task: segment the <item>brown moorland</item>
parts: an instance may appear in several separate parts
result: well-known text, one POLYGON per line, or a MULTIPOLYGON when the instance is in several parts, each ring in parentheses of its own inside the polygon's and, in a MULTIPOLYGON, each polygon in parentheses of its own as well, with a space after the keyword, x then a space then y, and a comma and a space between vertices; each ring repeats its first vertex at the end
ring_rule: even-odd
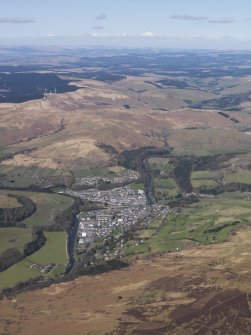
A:
POLYGON ((12 167, 19 166, 33 166, 56 169, 61 168, 70 170, 75 168, 81 164, 86 166, 95 165, 109 164, 110 156, 97 147, 97 143, 111 145, 120 152, 127 149, 145 146, 152 146, 159 147, 164 145, 162 134, 162 129, 169 129, 169 144, 174 147, 177 153, 195 153, 194 145, 198 154, 207 154, 213 151, 249 151, 251 146, 251 138, 249 134, 239 131, 240 128, 251 124, 251 115, 244 112, 233 113, 237 123, 221 115, 215 110, 195 110, 187 107, 181 99, 175 98, 179 102, 169 107, 168 105, 174 97, 166 92, 157 93, 155 88, 139 96, 129 89, 132 77, 122 81, 118 86, 87 80, 83 80, 77 84, 82 87, 76 92, 52 95, 49 99, 34 100, 20 104, 1 104, 0 109, 1 123, 0 144, 3 153, 18 154, 12 158, 1 163, 12 167), (168 107, 165 111, 157 106, 162 100, 162 107, 168 107))
POLYGON ((218 244, 186 249, 182 251, 154 256, 136 261, 128 268, 100 275, 80 277, 70 282, 58 284, 32 292, 22 293, 0 301, 0 312, 1 334, 24 335, 33 335, 36 328, 36 335, 48 333, 64 335, 69 334, 118 334, 160 334, 178 335, 189 334, 248 335, 251 331, 251 313, 250 309, 251 275, 250 259, 251 245, 251 228, 246 228, 235 234, 229 242, 218 244))

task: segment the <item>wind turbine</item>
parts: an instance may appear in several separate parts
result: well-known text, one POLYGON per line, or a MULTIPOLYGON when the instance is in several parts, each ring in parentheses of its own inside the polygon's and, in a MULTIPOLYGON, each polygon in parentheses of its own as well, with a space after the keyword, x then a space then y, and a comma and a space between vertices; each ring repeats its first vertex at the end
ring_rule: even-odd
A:
POLYGON ((45 88, 45 90, 43 94, 45 100, 47 97, 47 88, 45 88))

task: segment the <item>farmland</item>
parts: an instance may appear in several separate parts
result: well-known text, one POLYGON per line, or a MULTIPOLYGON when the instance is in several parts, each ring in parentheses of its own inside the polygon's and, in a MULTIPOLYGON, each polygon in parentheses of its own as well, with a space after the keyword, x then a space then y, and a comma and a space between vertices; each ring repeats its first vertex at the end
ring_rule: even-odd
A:
POLYGON ((134 255, 138 255, 142 257, 146 255, 153 254, 160 252, 175 251, 177 248, 182 249, 196 245, 208 244, 228 241, 233 232, 240 228, 250 226, 251 218, 251 212, 250 195, 247 193, 237 194, 239 193, 226 193, 214 198, 204 199, 197 203, 192 204, 183 209, 181 213, 173 213, 161 221, 157 221, 146 230, 138 230, 135 235, 135 240, 128 241, 125 251, 127 256, 134 255))
MULTIPOLYGON (((0 273, 1 290, 5 288, 11 288, 20 282, 24 282, 32 278, 36 278, 43 277, 43 279, 50 277, 54 278, 59 276, 64 273, 68 261, 67 257, 66 240, 66 234, 63 230, 66 228, 62 226, 60 232, 44 232, 45 240, 45 245, 40 249, 0 273), (40 271, 48 265, 52 266, 52 270, 45 274, 40 271), (33 264, 37 265, 32 267, 33 264)), ((36 205, 36 209, 35 213, 21 222, 20 224, 25 225, 21 228, 8 226, 0 229, 0 252, 2 253, 8 249, 14 248, 19 250, 22 254, 25 248, 33 239, 33 229, 41 227, 45 230, 55 224, 56 218, 63 211, 69 208, 73 203, 73 199, 62 195, 24 191, 0 190, 1 197, 7 197, 7 194, 18 196, 24 196, 32 200, 36 205)))
POLYGON ((30 262, 41 264, 55 263, 56 264, 65 266, 67 262, 66 245, 66 233, 64 232, 45 232, 46 242, 45 246, 43 247, 38 251, 27 258, 30 262))
POLYGON ((64 196, 56 194, 53 194, 24 191, 10 191, 0 190, 0 194, 4 195, 9 194, 18 195, 22 195, 26 196, 32 200, 37 205, 37 209, 35 213, 30 217, 26 219, 23 223, 28 227, 50 226, 54 223, 56 215, 63 211, 65 209, 69 207, 74 201, 69 197, 64 196))
POLYGON ((66 247, 66 234, 63 232, 45 232, 46 240, 46 244, 41 249, 30 256, 25 258, 24 260, 12 266, 8 269, 0 273, 0 290, 13 287, 19 282, 24 282, 32 278, 38 278, 44 275, 36 268, 30 268, 34 264, 42 265, 55 264, 51 272, 45 275, 47 277, 57 277, 64 273, 66 266, 67 262, 66 247))
POLYGON ((23 250, 24 245, 32 240, 32 234, 31 229, 25 228, 18 228, 6 227, 4 228, 0 228, 0 252, 2 252, 7 249, 12 248, 16 248, 21 251, 23 250))

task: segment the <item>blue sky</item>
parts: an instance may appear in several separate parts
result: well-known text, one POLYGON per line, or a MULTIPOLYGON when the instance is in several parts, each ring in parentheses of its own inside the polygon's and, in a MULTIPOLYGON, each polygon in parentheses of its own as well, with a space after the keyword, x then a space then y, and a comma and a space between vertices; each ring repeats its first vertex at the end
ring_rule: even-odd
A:
POLYGON ((70 45, 83 46, 92 45, 142 47, 201 48, 212 48, 251 49, 251 0, 245 0, 131 0, 10 0, 6 1, 0 0, 0 44, 23 44, 70 45))

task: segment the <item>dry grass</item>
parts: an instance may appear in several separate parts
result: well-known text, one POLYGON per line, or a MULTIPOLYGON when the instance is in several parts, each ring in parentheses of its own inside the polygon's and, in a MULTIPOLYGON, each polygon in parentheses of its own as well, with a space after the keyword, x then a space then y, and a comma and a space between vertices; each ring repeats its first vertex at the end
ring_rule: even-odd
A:
POLYGON ((23 206, 17 201, 17 199, 9 197, 6 195, 0 194, 0 208, 8 208, 19 207, 23 206))
MULTIPOLYGON (((20 166, 34 166, 56 168, 71 168, 79 164, 87 166, 105 164, 109 161, 110 157, 95 146, 96 141, 111 145, 119 151, 142 146, 164 146, 161 134, 164 127, 170 130, 169 143, 176 148, 176 152, 207 153, 211 150, 248 150, 251 145, 251 137, 247 134, 241 133, 234 129, 233 123, 212 110, 196 110, 188 109, 181 98, 173 97, 164 90, 160 90, 151 85, 144 83, 142 78, 130 78, 114 85, 85 80, 81 81, 82 88, 75 92, 58 94, 47 100, 36 100, 19 104, 5 104, 0 106, 1 127, 0 132, 0 145, 5 151, 18 152, 36 148, 33 152, 23 153, 4 163, 9 165, 20 166), (136 93, 130 89, 139 90, 148 90, 141 93, 136 93), (125 104, 129 105, 131 109, 124 109, 125 104), (195 126, 200 129, 188 129, 183 131, 184 128, 194 128, 195 126), (158 110, 161 108, 168 109, 168 112, 158 110), (8 144, 8 149, 3 148, 8 144)), ((246 125, 251 122, 251 116, 241 112, 234 116, 242 123, 246 125)))
MULTIPOLYGON (((7 333, 23 335, 34 334, 34 328, 37 335, 51 333, 63 335, 71 333, 78 334, 104 333, 112 330, 121 325, 119 319, 125 322, 134 321, 133 326, 144 330, 145 324, 133 315, 133 311, 140 308, 146 308, 145 320, 150 328, 156 325, 150 324, 146 316, 151 316, 151 321, 168 323, 171 319, 172 311, 178 311, 179 306, 194 303, 197 309, 204 308, 205 304, 220 290, 238 289, 242 292, 248 292, 251 288, 250 284, 251 270, 250 266, 251 238, 251 229, 245 229, 234 236, 231 242, 189 249, 159 257, 138 261, 127 269, 91 277, 81 277, 71 282, 53 285, 48 288, 18 295, 0 302, 1 319, 2 329, 7 333), (191 290, 205 290, 205 296, 200 295, 200 300, 188 296, 191 290), (195 284, 189 286, 192 279, 195 284)), ((128 323, 128 335, 130 327, 128 323)))

